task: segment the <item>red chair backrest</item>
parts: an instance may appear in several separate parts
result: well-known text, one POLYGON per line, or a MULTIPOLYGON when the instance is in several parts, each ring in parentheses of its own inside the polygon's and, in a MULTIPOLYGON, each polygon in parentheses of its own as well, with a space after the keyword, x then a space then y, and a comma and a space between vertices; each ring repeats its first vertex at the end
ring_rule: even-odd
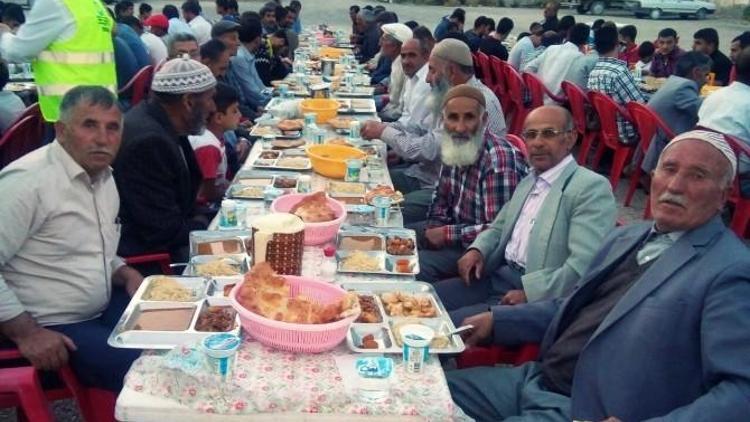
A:
POLYGON ((531 98, 530 108, 533 109, 544 105, 545 87, 542 81, 534 74, 527 72, 523 72, 521 75, 524 83, 530 94, 531 98))
POLYGON ((567 97, 571 112, 577 132, 582 136, 586 135, 587 127, 587 112, 586 107, 589 103, 588 97, 585 91, 580 87, 574 83, 567 81, 563 81, 561 85, 563 91, 567 97))
POLYGON ((482 68, 478 54, 478 52, 474 53, 471 53, 472 56, 475 73, 475 75, 478 79, 483 80, 484 76, 482 72, 482 68))
POLYGON ((154 65, 148 65, 139 70, 127 84, 117 92, 120 97, 129 97, 131 106, 134 106, 146 98, 147 95, 150 90, 151 82, 153 77, 154 69, 154 65))
POLYGON ((507 134, 506 137, 509 143, 519 151, 525 159, 528 159, 528 151, 525 143, 523 139, 519 136, 511 134, 507 134))
POLYGON ((507 92, 507 86, 505 72, 505 67, 510 65, 495 56, 490 56, 490 69, 494 76, 494 86, 490 87, 498 98, 504 111, 508 108, 508 99, 506 98, 507 92))
POLYGON ((619 113, 625 118, 629 119, 629 115, 626 110, 607 95, 601 92, 593 91, 589 91, 589 99, 597 114, 600 122, 600 132, 601 138, 608 147, 614 149, 621 146, 620 138, 617 123, 617 117, 619 113))
POLYGON ((526 112, 526 107, 524 103, 525 91, 525 85, 520 74, 511 66, 507 65, 504 69, 506 86, 507 90, 504 97, 507 101, 507 108, 503 109, 507 121, 509 116, 513 116, 509 125, 509 133, 519 133, 524 120, 515 117, 516 114, 525 116, 526 112))
POLYGON ((495 84, 491 70, 490 59, 488 55, 482 52, 477 52, 476 55, 481 71, 482 78, 481 79, 483 83, 487 86, 491 86, 495 84))
POLYGON ((36 149, 42 145, 44 133, 44 126, 42 116, 40 112, 38 104, 29 107, 11 127, 5 132, 0 140, 0 168, 3 168, 11 162, 36 149))
POLYGON ((644 153, 647 151, 654 136, 658 130, 661 130, 667 138, 671 140, 675 136, 672 130, 663 121, 660 116, 647 106, 637 102, 630 102, 625 106, 635 126, 640 139, 639 146, 644 153))

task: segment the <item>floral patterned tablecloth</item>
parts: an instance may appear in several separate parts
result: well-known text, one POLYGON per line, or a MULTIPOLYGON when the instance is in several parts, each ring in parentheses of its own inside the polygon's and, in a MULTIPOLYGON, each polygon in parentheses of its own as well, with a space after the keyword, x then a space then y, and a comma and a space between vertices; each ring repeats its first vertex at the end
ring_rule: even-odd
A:
POLYGON ((237 354, 233 374, 225 381, 207 371, 202 353, 193 346, 180 346, 165 354, 153 352, 146 353, 134 363, 126 379, 126 387, 138 392, 170 399, 201 412, 229 414, 286 412, 373 415, 403 415, 420 416, 432 421, 470 420, 451 400, 444 374, 437 358, 431 357, 420 375, 405 374, 400 356, 393 356, 396 364, 388 398, 380 402, 363 401, 347 387, 336 363, 351 354, 343 345, 330 352, 319 354, 298 354, 274 350, 246 338, 237 354))

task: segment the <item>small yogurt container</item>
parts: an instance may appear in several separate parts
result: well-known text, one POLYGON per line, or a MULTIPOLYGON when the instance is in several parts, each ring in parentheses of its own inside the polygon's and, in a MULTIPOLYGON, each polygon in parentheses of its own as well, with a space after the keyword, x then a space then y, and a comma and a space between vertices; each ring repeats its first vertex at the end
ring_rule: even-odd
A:
POLYGON ((220 215, 219 223, 220 227, 229 228, 234 228, 238 225, 237 207, 237 203, 232 200, 222 200, 221 204, 220 215))
POLYGON ((226 379, 230 374, 234 362, 234 358, 242 340, 237 335, 226 333, 221 333, 208 336, 202 341, 202 348, 207 357, 208 362, 214 374, 226 379))
POLYGON ((347 159, 346 162, 346 168, 345 181, 350 182, 359 182, 363 163, 362 159, 347 159))
POLYGON ((405 367, 407 373, 417 374, 422 372, 424 362, 427 360, 429 353, 429 347, 430 343, 435 336, 435 331, 431 328, 427 326, 419 324, 409 324, 401 327, 400 333, 403 346, 402 355, 405 367))

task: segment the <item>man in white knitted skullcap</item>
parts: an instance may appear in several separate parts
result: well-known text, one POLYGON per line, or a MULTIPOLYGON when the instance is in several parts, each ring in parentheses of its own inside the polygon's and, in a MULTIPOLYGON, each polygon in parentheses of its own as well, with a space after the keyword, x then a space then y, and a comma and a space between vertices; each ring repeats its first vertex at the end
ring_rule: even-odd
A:
POLYGON ((216 109, 213 100, 216 81, 208 67, 184 55, 166 62, 155 74, 151 86, 151 97, 127 112, 125 116, 121 150, 114 164, 115 178, 121 198, 120 213, 122 228, 119 250, 124 257, 158 251, 168 251, 175 262, 184 262, 188 254, 188 235, 191 230, 205 229, 209 220, 207 216, 196 212, 195 203, 201 176, 199 168, 187 136, 201 134, 208 115, 216 109))

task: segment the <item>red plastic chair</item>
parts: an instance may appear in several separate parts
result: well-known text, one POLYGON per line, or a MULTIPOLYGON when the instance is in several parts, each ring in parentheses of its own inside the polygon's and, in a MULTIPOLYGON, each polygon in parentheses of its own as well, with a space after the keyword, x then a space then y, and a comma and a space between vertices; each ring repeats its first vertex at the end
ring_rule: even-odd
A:
POLYGON ((617 118, 618 114, 630 120, 629 114, 625 108, 621 106, 608 96, 602 92, 590 91, 589 98, 599 118, 601 127, 599 134, 600 141, 592 168, 596 169, 603 154, 605 148, 613 150, 614 156, 609 179, 613 190, 615 190, 619 182, 625 164, 632 155, 635 147, 621 144, 617 123, 617 118))
POLYGON ((51 422, 55 420, 34 368, 29 366, 16 367, 0 369, 0 408, 17 407, 20 411, 19 420, 26 420, 44 422, 51 422))
POLYGON ((23 117, 15 122, 5 133, 0 140, 0 168, 4 167, 13 161, 30 152, 42 146, 44 131, 43 122, 40 114, 38 115, 30 115, 23 117))
MULTIPOLYGON (((739 182, 739 178, 735 177, 733 184, 732 192, 729 197, 728 201, 734 205, 734 210, 730 224, 730 228, 739 238, 745 238, 750 220, 750 198, 743 198, 740 193, 739 182)), ((733 136, 724 134, 725 138, 740 159, 741 156, 750 157, 750 146, 740 139, 733 136)))
POLYGON ((521 74, 524 84, 530 93, 531 97, 530 109, 532 109, 543 106, 545 97, 548 97, 559 104, 563 104, 567 103, 567 99, 565 97, 559 96, 551 92, 537 75, 529 72, 524 72, 521 74))
MULTIPOLYGON (((653 138, 659 130, 670 140, 675 136, 670 127, 651 109, 643 104, 635 102, 629 102, 626 107, 637 130, 639 135, 639 147, 642 153, 630 178, 628 190, 624 202, 624 206, 630 206, 633 197, 643 172, 641 169, 641 165, 653 138)), ((645 219, 651 219, 651 212, 648 195, 647 194, 643 217, 645 219)))
POLYGON ((579 153, 577 159, 579 165, 585 165, 591 146, 596 136, 596 132, 588 130, 587 123, 587 119, 588 109, 591 105, 586 93, 580 86, 568 81, 562 81, 561 86, 566 96, 573 118, 575 128, 581 141, 579 153))
MULTIPOLYGON (((38 389, 36 394, 40 394, 45 398, 45 402, 69 398, 75 398, 84 420, 88 422, 115 422, 114 414, 116 395, 109 391, 85 387, 80 384, 69 366, 65 366, 57 372, 64 385, 63 389, 43 390, 37 381, 38 389)), ((3 394, 2 387, 7 380, 0 376, 0 408, 23 407, 23 398, 16 398, 9 394, 3 394)), ((0 361, 24 359, 17 349, 1 349, 0 354, 0 361)), ((10 369, 23 368, 33 368, 26 366, 12 368, 10 369)), ((30 421, 37 421, 33 417, 30 421)))
POLYGON ((525 92, 525 85, 521 76, 512 66, 508 65, 504 67, 504 77, 507 89, 506 95, 508 102, 508 108, 503 110, 505 114, 507 126, 509 126, 508 133, 518 135, 521 133, 528 110, 524 102, 525 92))
POLYGON ((147 65, 138 71, 128 83, 118 91, 118 96, 121 98, 125 98, 129 99, 131 107, 136 105, 144 99, 146 98, 149 92, 154 72, 154 65, 147 65))
POLYGON ((511 134, 506 134, 506 138, 510 144, 518 150, 527 161, 528 159, 528 152, 527 147, 524 140, 519 136, 511 134))
POLYGON ((493 75, 492 75, 490 63, 490 59, 488 55, 482 52, 475 52, 475 64, 479 65, 481 76, 480 80, 488 87, 494 85, 493 75))
POLYGON ((505 66, 509 66, 507 63, 495 56, 490 56, 490 70, 493 75, 494 85, 490 87, 490 88, 495 94, 500 102, 504 114, 509 108, 509 98, 507 95, 507 87, 505 75, 505 66))
POLYGON ((131 265, 135 265, 153 263, 158 263, 163 275, 171 275, 173 274, 171 266, 171 258, 169 254, 165 252, 156 252, 154 253, 138 255, 123 258, 126 264, 131 265))
POLYGON ((484 76, 482 72, 482 66, 481 68, 480 60, 478 56, 478 52, 474 52, 476 53, 472 53, 471 52, 474 69, 475 75, 479 80, 483 80, 484 76))
POLYGON ((539 345, 535 343, 529 343, 516 347, 507 347, 495 345, 489 346, 476 346, 468 348, 456 358, 457 369, 461 369, 479 366, 494 366, 499 363, 517 366, 529 361, 533 361, 538 357, 539 351, 539 345))

